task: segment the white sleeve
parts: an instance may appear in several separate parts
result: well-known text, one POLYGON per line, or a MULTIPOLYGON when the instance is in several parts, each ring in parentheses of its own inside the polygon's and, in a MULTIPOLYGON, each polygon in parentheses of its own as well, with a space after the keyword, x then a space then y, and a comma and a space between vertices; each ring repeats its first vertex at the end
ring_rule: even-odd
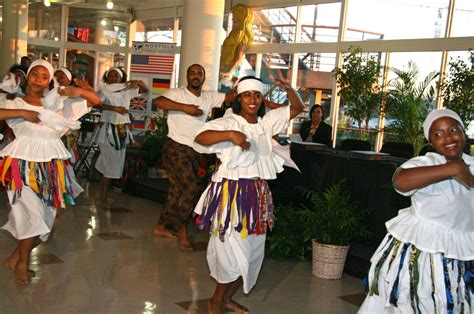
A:
POLYGON ((273 109, 266 113, 261 122, 266 127, 264 128, 269 129, 272 131, 272 135, 278 134, 288 128, 289 124, 290 112, 290 106, 284 106, 277 109, 273 109))
POLYGON ((179 100, 180 94, 181 96, 180 89, 178 88, 174 88, 169 90, 164 94, 162 96, 176 102, 180 102, 179 100))
POLYGON ((75 121, 76 120, 77 120, 84 115, 90 112, 91 108, 87 106, 87 100, 81 97, 73 97, 66 99, 64 102, 63 114, 66 119, 75 121))
MULTIPOLYGON (((434 164, 431 159, 427 156, 417 156, 403 163, 395 172, 392 181, 393 183, 393 180, 398 171, 402 169, 407 169, 426 166, 429 166, 434 164)), ((405 192, 400 191, 394 186, 395 191, 404 196, 410 196, 414 194, 418 189, 416 189, 405 192)))
POLYGON ((9 100, 5 98, 3 101, 0 101, 0 109, 23 109, 25 108, 20 108, 19 104, 15 101, 13 100, 9 100))
POLYGON ((225 98, 225 94, 224 93, 214 92, 214 91, 210 93, 213 93, 211 108, 221 107, 223 102, 224 102, 225 98))
POLYGON ((132 98, 138 97, 139 93, 139 88, 130 88, 127 90, 128 94, 129 100, 134 99, 132 98))
MULTIPOLYGON (((210 130, 220 131, 231 130, 231 123, 229 118, 224 117, 214 120, 210 121, 206 123, 196 132, 196 136, 205 131, 210 130)), ((225 149, 235 146, 231 141, 225 141, 214 144, 213 145, 205 146, 193 141, 193 147, 196 152, 209 154, 222 152, 225 149)))

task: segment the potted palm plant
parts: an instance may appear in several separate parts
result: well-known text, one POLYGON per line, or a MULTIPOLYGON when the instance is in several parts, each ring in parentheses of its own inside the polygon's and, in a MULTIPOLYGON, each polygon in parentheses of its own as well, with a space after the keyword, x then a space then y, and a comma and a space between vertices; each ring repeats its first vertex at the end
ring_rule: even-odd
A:
POLYGON ((301 213, 304 223, 304 234, 306 239, 312 239, 313 253, 313 275, 319 278, 330 279, 337 279, 341 278, 350 243, 354 238, 363 238, 368 236, 369 232, 364 219, 370 210, 362 210, 352 201, 349 193, 345 187, 342 181, 330 187, 321 195, 314 191, 303 188, 299 188, 309 202, 309 205, 302 205, 304 209, 301 213))
POLYGON ((410 61, 406 70, 402 70, 394 68, 391 70, 396 74, 396 78, 389 83, 389 90, 386 96, 385 106, 384 110, 387 118, 391 123, 385 126, 385 130, 390 133, 394 134, 398 141, 405 142, 413 144, 415 153, 417 155, 424 144, 424 138, 422 124, 427 114, 431 111, 435 104, 436 88, 435 80, 438 76, 438 72, 430 72, 421 82, 417 82, 419 73, 418 68, 414 62, 410 61))

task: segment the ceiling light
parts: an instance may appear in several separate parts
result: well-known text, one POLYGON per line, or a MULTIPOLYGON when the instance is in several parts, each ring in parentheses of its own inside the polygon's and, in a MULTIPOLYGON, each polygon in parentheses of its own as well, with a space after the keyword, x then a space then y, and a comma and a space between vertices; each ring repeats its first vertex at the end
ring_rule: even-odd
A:
POLYGON ((43 2, 46 7, 50 7, 51 5, 50 1, 48 0, 44 0, 43 2))
POLYGON ((108 1, 107 1, 106 5, 107 9, 112 9, 114 7, 114 3, 110 0, 108 1))
POLYGON ((107 22, 105 18, 103 19, 102 19, 100 23, 101 23, 102 26, 106 26, 107 24, 107 22))
POLYGON ((117 32, 119 31, 119 26, 115 25, 114 27, 114 31, 117 32))

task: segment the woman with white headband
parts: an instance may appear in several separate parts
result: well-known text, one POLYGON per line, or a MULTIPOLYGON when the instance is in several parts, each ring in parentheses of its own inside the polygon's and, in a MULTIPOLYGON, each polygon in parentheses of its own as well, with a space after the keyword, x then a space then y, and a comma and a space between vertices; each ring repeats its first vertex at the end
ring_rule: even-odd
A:
POLYGON ((75 87, 67 87, 61 90, 55 89, 46 94, 53 76, 54 70, 50 63, 44 60, 38 60, 32 63, 27 73, 27 94, 23 97, 17 97, 12 100, 8 100, 0 104, 0 108, 11 110, 26 110, 33 111, 42 123, 30 123, 36 118, 28 117, 9 118, 7 122, 15 134, 15 140, 0 151, 3 160, 0 166, 1 180, 7 191, 11 207, 8 221, 2 228, 10 232, 18 241, 17 247, 5 261, 4 266, 14 271, 16 280, 20 284, 27 284, 30 280, 28 269, 31 250, 42 242, 47 240, 53 226, 57 210, 64 207, 68 204, 74 204, 74 200, 76 183, 71 180, 71 176, 65 166, 65 161, 71 157, 61 140, 61 136, 70 128, 78 128, 80 123, 76 120, 89 111, 86 98, 94 105, 98 105, 100 101, 99 97, 90 91, 75 87), (78 97, 75 102, 64 102, 64 96, 73 97, 78 97))
POLYGON ((240 79, 237 88, 238 95, 232 107, 233 113, 207 123, 196 134, 194 149, 201 153, 215 153, 221 163, 212 176, 211 181, 201 197, 195 209, 198 225, 201 229, 210 228, 211 236, 207 250, 207 259, 212 277, 217 281, 216 291, 209 303, 209 313, 221 313, 225 309, 243 313, 249 310, 230 299, 243 280, 243 293, 249 293, 257 279, 263 259, 267 228, 272 228, 274 221, 272 199, 266 180, 276 179, 276 174, 283 170, 284 159, 272 152, 272 136, 285 131, 291 119, 303 110, 303 103, 296 92, 289 84, 278 81, 275 83, 287 90, 291 105, 272 110, 265 114, 263 99, 263 84, 260 79, 251 76, 240 79))
POLYGON ((96 196, 103 205, 107 204, 107 192, 112 179, 121 179, 125 161, 126 149, 126 145, 133 141, 129 126, 131 122, 129 114, 130 101, 141 93, 147 92, 148 88, 142 81, 134 80, 127 81, 127 75, 121 68, 111 68, 103 74, 103 81, 107 84, 99 90, 99 94, 102 99, 100 125, 95 141, 99 146, 100 150, 100 154, 95 165, 96 168, 103 176, 100 182, 99 190, 96 196))
POLYGON ((411 206, 399 211, 398 215, 386 223, 388 233, 371 259, 372 264, 368 277, 368 294, 358 313, 474 313, 474 158, 463 152, 466 139, 462 120, 454 111, 447 109, 437 109, 428 114, 423 125, 424 135, 435 151, 410 159, 399 167, 393 177, 393 184, 396 191, 405 196, 411 196, 411 206))

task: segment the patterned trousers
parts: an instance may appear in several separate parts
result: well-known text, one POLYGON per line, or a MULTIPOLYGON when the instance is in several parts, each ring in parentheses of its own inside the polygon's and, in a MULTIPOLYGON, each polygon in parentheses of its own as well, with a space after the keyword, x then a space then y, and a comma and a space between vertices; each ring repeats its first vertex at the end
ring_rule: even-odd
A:
POLYGON ((204 187, 198 182, 197 170, 201 155, 188 146, 176 142, 168 138, 163 148, 163 164, 168 176, 170 188, 158 223, 165 225, 169 228, 176 231, 181 227, 185 225, 192 212, 204 187))

